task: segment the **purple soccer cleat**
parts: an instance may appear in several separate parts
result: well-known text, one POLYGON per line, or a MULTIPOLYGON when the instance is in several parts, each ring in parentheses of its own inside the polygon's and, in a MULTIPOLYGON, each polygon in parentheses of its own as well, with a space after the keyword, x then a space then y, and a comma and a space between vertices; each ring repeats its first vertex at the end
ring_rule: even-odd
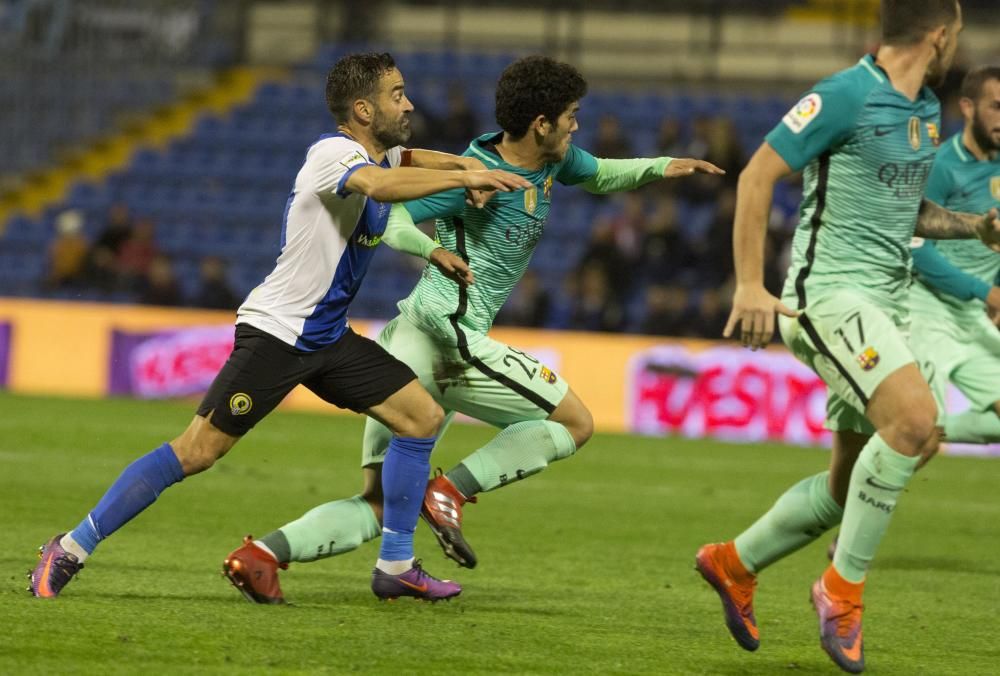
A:
POLYGON ((393 600, 402 596, 409 596, 422 600, 434 602, 441 600, 448 600, 459 595, 463 589, 458 583, 448 580, 439 580, 422 569, 420 560, 416 560, 410 570, 398 575, 391 575, 376 568, 373 570, 371 587, 374 594, 381 600, 393 600))
POLYGON ((863 672, 865 665, 863 645, 862 626, 863 605, 861 603, 861 584, 852 584, 842 580, 831 565, 823 576, 813 584, 811 591, 811 601, 816 611, 819 621, 821 647, 842 670, 854 674, 863 672))
POLYGON ((42 598, 54 598, 60 593, 62 589, 84 565, 78 561, 76 556, 65 551, 60 543, 64 533, 55 536, 39 549, 39 562, 33 570, 28 573, 31 583, 29 590, 34 596, 42 598))

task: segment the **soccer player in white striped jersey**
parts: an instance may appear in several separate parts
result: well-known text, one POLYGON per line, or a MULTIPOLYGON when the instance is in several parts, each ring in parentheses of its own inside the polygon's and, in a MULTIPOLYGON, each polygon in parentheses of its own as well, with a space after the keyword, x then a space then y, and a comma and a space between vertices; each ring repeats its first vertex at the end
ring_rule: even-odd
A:
MULTIPOLYGON (((374 342, 352 332, 346 315, 380 242, 427 259, 448 278, 462 285, 473 282, 470 270, 460 258, 438 246, 414 227, 387 227, 390 204, 453 189, 511 190, 529 185, 526 180, 504 171, 467 170, 478 165, 457 157, 421 151, 403 152, 398 146, 409 138, 408 114, 414 109, 405 95, 403 79, 389 54, 356 54, 345 57, 332 68, 327 81, 327 102, 338 123, 337 133, 323 136, 309 148, 286 207, 281 230, 281 252, 273 272, 251 293, 238 311, 234 350, 210 388, 190 425, 181 435, 131 463, 72 532, 54 536, 41 548, 39 564, 31 573, 31 591, 38 597, 56 597, 101 542, 154 502, 169 485, 209 468, 300 383, 329 403, 363 413, 383 422, 394 432, 383 475, 386 499, 385 538, 372 580, 372 590, 380 599, 409 595, 434 600, 458 595, 461 586, 429 576, 413 561, 412 540, 429 471, 429 458, 444 412, 417 381, 413 371, 374 342), (402 167, 404 156, 414 163, 462 170, 402 167)), ((224 571, 240 587, 240 571, 228 568, 224 571)))

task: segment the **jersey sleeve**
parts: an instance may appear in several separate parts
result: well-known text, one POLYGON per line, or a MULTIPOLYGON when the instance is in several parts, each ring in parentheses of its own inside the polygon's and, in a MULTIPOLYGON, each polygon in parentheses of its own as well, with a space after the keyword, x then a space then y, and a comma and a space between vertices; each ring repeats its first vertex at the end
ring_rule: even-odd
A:
POLYGON ((432 219, 447 217, 461 213, 465 207, 465 190, 460 188, 434 194, 423 198, 406 202, 403 205, 411 216, 414 222, 418 223, 432 219))
POLYGON ((985 300, 990 290, 990 285, 976 277, 964 272, 949 261, 937 248, 933 241, 915 237, 911 245, 914 270, 927 285, 961 300, 970 300, 974 298, 985 300))
POLYGON ((341 197, 346 197, 349 193, 345 186, 347 180, 355 171, 365 166, 372 166, 365 155, 363 147, 349 139, 337 137, 323 140, 317 143, 310 149, 307 160, 314 179, 313 189, 318 194, 334 193, 341 197))
POLYGON ((598 163, 595 157, 589 153, 571 144, 556 174, 556 180, 565 185, 576 185, 594 177, 598 171, 598 163))
POLYGON ((946 206, 947 201, 953 190, 953 184, 951 173, 946 166, 941 153, 939 153, 933 165, 925 190, 925 197, 935 203, 942 207, 946 206))
POLYGON ((820 154, 847 139, 853 131, 863 102, 857 90, 846 77, 828 79, 820 82, 791 109, 765 138, 768 143, 794 171, 798 171, 820 154))

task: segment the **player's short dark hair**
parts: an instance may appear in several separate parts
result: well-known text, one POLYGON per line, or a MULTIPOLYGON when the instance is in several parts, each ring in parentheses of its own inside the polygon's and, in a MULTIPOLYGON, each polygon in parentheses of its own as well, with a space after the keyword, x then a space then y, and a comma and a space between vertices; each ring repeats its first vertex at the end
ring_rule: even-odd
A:
POLYGON ((960 90, 960 96, 966 98, 977 100, 982 94, 985 83, 991 80, 996 80, 1000 81, 1000 66, 985 66, 972 70, 967 73, 962 82, 960 90))
POLYGON ((904 46, 916 44, 922 40, 927 33, 942 25, 952 24, 958 17, 958 0, 881 0, 881 21, 882 43, 886 45, 904 46))
POLYGON ((527 132, 533 120, 541 115, 554 124, 560 115, 574 102, 582 98, 587 93, 587 82, 573 66, 542 56, 529 56, 518 60, 506 67, 501 75, 496 90, 496 121, 503 130, 516 140, 523 137, 527 132))
POLYGON ((326 84, 326 99, 329 110, 340 124, 349 120, 351 107, 356 100, 364 98, 372 99, 377 89, 380 78, 395 67, 394 58, 388 53, 371 53, 350 54, 340 59, 329 72, 326 84))

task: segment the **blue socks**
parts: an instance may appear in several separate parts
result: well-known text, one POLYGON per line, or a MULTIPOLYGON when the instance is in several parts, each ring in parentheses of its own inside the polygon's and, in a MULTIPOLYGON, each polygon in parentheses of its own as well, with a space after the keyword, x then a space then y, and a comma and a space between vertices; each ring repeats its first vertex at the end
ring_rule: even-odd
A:
POLYGON ((88 554, 92 553, 100 541, 113 533, 153 503, 162 491, 173 484, 183 480, 184 474, 181 465, 169 443, 165 443, 160 447, 136 460, 126 468, 101 499, 97 505, 69 535, 88 554))
POLYGON ((437 438, 413 438, 393 437, 388 448, 382 469, 383 505, 383 531, 379 559, 386 561, 407 561, 413 558, 413 538, 430 472, 430 456, 437 438))

